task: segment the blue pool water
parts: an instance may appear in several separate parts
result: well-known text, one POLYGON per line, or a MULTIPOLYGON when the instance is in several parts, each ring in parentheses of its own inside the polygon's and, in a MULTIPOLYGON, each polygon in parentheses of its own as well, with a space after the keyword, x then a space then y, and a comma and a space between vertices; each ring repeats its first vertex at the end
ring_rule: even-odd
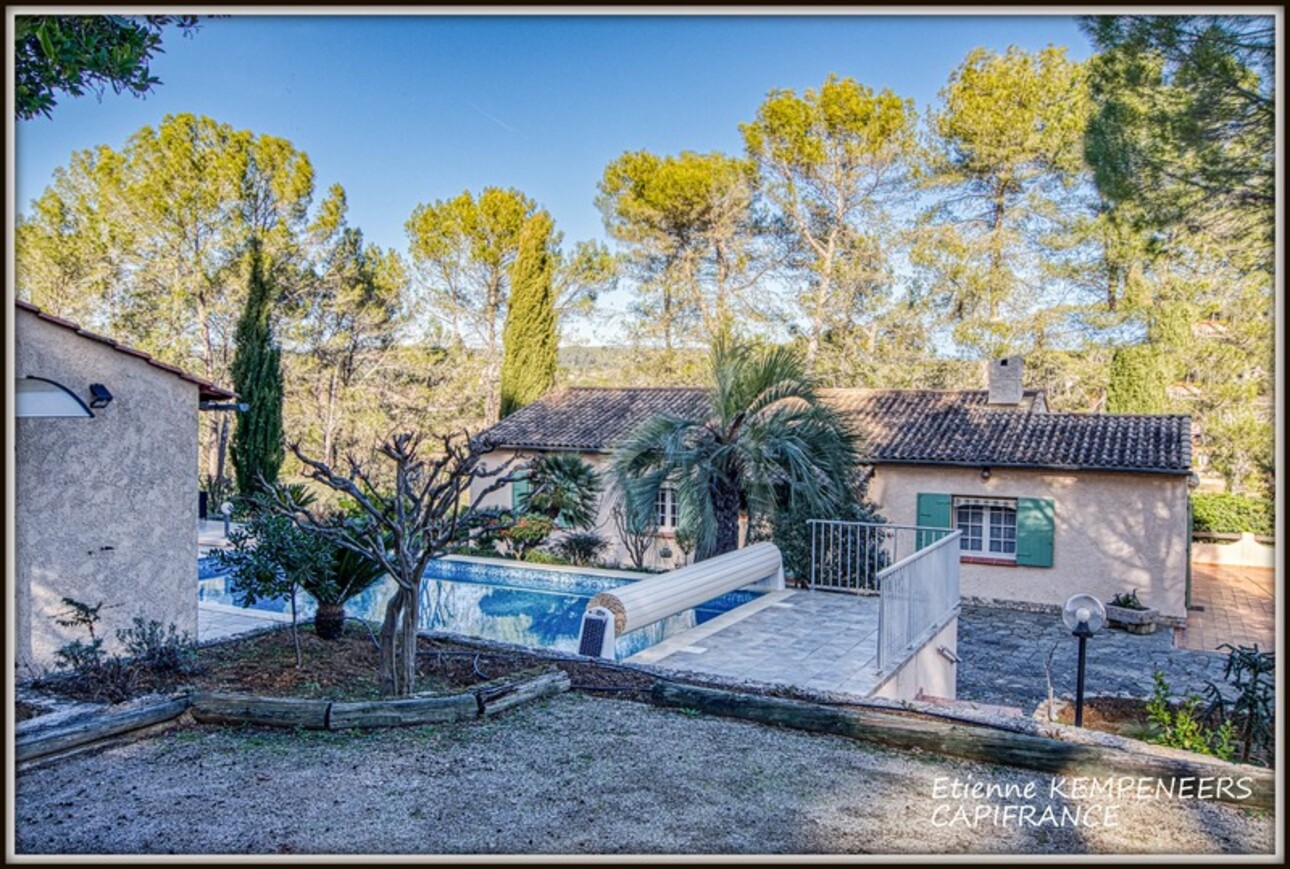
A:
MULTIPOLYGON (((589 599, 599 593, 637 580, 625 576, 576 573, 576 568, 555 569, 520 566, 513 562, 497 563, 450 558, 434 560, 427 570, 420 601, 420 628, 576 653, 580 623, 589 599)), ((617 638, 616 653, 620 660, 760 596, 758 592, 738 591, 719 597, 693 609, 617 638)), ((199 559, 199 600, 237 606, 230 580, 210 557, 199 559)), ((397 586, 388 579, 346 604, 347 615, 379 623, 397 586)), ((284 612, 290 611, 289 599, 260 600, 257 609, 284 612)), ((314 599, 301 592, 296 601, 301 619, 314 614, 314 599)))

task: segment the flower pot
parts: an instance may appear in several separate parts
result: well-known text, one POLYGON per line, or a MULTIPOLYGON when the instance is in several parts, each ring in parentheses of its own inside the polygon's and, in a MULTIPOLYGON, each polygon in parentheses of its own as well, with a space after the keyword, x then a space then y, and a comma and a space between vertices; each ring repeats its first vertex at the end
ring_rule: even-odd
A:
POLYGON ((1139 634, 1153 634, 1157 628, 1158 610, 1154 608, 1136 609, 1107 604, 1105 607, 1110 627, 1123 629, 1130 633, 1139 634))
POLYGON ((335 604, 327 604, 319 603, 314 618, 314 627, 316 635, 320 638, 326 640, 334 640, 340 638, 342 634, 345 614, 343 605, 335 604))

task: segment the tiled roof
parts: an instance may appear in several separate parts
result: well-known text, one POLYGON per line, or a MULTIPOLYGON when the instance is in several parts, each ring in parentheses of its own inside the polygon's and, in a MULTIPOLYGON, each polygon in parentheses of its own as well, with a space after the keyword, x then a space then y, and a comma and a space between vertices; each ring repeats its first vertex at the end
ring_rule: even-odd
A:
MULTIPOLYGON (((1190 470, 1190 420, 1188 416, 1045 413, 1042 393, 1027 392, 1018 408, 990 406, 986 391, 823 389, 822 397, 843 414, 861 437, 861 452, 866 462, 1103 470, 1187 474, 1190 470)), ((661 412, 689 418, 707 413, 704 391, 693 388, 620 389, 568 388, 554 392, 508 417, 484 433, 496 446, 519 449, 605 451, 613 449, 639 424, 661 412)))
POLYGON ((38 307, 22 300, 15 300, 18 309, 30 312, 45 321, 69 330, 83 337, 106 345, 119 352, 136 357, 155 367, 173 374, 198 386, 200 400, 237 399, 237 393, 185 372, 178 368, 159 361, 146 353, 118 342, 110 338, 93 333, 75 323, 47 313, 38 307))
POLYGON ((553 450, 607 451, 623 441, 637 425, 655 416, 666 414, 690 418, 707 413, 708 404, 704 391, 696 388, 563 388, 555 391, 515 412, 484 433, 485 438, 502 447, 553 450))
POLYGON ((986 392, 941 392, 910 390, 824 390, 825 399, 843 413, 863 439, 862 451, 871 462, 1131 471, 1187 474, 1190 470, 1190 417, 1183 415, 1140 415, 1061 413, 1019 410, 986 405, 986 392))

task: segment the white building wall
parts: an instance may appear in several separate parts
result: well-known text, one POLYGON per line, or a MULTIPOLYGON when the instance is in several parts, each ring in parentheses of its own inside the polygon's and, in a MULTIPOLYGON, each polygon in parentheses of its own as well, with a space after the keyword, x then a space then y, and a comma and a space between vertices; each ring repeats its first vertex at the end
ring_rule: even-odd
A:
POLYGON ((55 380, 87 399, 90 382, 104 383, 115 398, 92 419, 28 418, 15 420, 15 659, 19 678, 35 675, 53 666, 55 651, 73 639, 88 639, 82 630, 57 626, 52 617, 66 610, 64 596, 92 605, 104 603, 97 635, 107 638, 106 649, 116 649, 115 632, 140 615, 197 635, 197 497, 198 387, 140 360, 18 309, 14 377, 39 376, 55 380))
POLYGON ((916 525, 918 493, 944 493, 963 496, 1023 497, 1048 498, 1054 501, 1055 521, 1053 564, 1050 568, 961 564, 962 595, 967 598, 1061 606, 1073 593, 1087 592, 1107 601, 1117 593, 1138 590, 1139 598, 1168 617, 1184 620, 1186 575, 1189 546, 1187 530, 1188 487, 1184 476, 1085 471, 1065 472, 993 467, 989 479, 983 481, 980 468, 909 465, 880 465, 870 481, 869 494, 890 523, 916 525))

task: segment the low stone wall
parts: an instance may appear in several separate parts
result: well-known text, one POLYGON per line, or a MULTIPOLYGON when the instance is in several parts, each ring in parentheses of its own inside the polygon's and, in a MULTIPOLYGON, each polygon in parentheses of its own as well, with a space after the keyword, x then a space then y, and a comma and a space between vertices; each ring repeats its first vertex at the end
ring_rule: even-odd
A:
POLYGON ((1191 549, 1192 564, 1224 566, 1238 566, 1271 569, 1275 567, 1275 545, 1267 538, 1257 538, 1253 533, 1244 532, 1237 539, 1228 540, 1207 536, 1193 538, 1191 549))

